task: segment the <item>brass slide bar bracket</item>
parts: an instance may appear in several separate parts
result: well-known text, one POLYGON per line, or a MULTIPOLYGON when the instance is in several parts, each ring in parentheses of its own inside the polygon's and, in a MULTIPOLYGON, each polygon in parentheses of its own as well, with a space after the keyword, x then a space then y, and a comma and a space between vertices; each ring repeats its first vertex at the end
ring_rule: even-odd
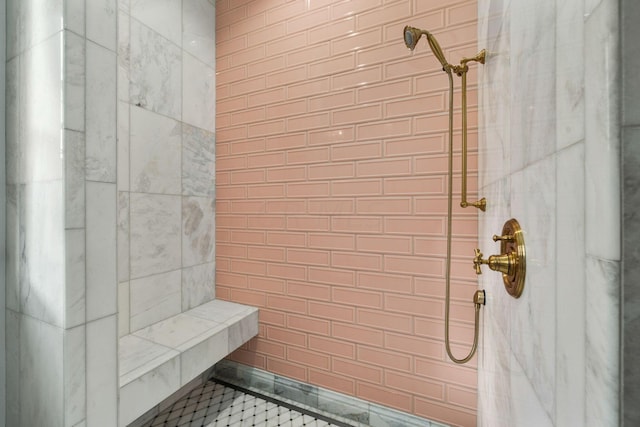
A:
POLYGON ((487 259, 483 259, 483 255, 480 249, 475 249, 475 256, 473 261, 476 274, 482 274, 481 265, 488 265, 491 270, 497 271, 502 273, 504 285, 507 292, 515 298, 519 298, 523 291, 525 282, 526 268, 526 252, 523 233, 517 220, 511 219, 504 224, 501 236, 493 235, 493 241, 500 241, 501 251, 501 255, 492 255, 487 259))

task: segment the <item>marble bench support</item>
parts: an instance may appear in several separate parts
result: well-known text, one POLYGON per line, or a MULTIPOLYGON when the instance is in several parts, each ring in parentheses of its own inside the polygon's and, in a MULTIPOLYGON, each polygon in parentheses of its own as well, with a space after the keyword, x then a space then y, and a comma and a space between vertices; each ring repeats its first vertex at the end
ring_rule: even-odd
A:
POLYGON ((251 307, 220 300, 214 300, 205 304, 122 337, 119 342, 119 426, 124 427, 188 383, 253 337, 258 334, 258 309, 251 307))

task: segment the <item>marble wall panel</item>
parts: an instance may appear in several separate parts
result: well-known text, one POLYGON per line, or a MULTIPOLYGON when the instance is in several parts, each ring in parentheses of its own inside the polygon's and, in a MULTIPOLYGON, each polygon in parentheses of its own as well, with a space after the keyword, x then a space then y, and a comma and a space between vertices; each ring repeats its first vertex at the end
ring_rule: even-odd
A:
POLYGON ((64 36, 65 50, 64 55, 65 71, 64 80, 64 128, 79 131, 84 131, 85 119, 85 39, 82 37, 70 31, 65 31, 64 36))
POLYGON ((117 219, 118 223, 117 238, 117 258, 118 280, 120 282, 128 280, 130 275, 129 271, 130 261, 130 251, 129 253, 130 241, 129 237, 130 229, 130 224, 129 205, 130 193, 118 191, 118 206, 117 219))
POLYGON ((118 411, 117 401, 118 397, 117 323, 116 315, 112 315, 86 324, 86 362, 87 426, 112 427, 117 425, 118 411))
POLYGON ((130 105, 126 102, 118 101, 117 108, 117 166, 117 181, 118 191, 130 191, 130 105))
POLYGON ((86 327, 83 325, 74 328, 65 330, 64 335, 64 357, 63 361, 64 365, 64 414, 65 426, 75 427, 86 418, 86 354, 85 341, 86 327))
POLYGON ((183 268, 182 273, 182 311, 188 310, 215 299, 215 262, 183 268))
POLYGON ((130 199, 130 221, 131 227, 130 242, 131 257, 130 264, 131 278, 137 278, 177 269, 181 267, 181 197, 160 195, 132 193, 130 199))
POLYGON ((64 134, 65 181, 65 224, 66 228, 80 228, 85 227, 85 133, 65 129, 64 134))
POLYGON ((85 229, 72 229, 65 232, 66 237, 65 241, 66 253, 66 267, 65 274, 66 278, 65 295, 65 319, 64 324, 66 328, 71 328, 83 324, 86 318, 85 285, 85 273, 86 269, 85 254, 85 229))
POLYGON ((215 21, 215 8, 213 4, 207 0, 184 0, 182 3, 183 27, 182 38, 182 46, 184 50, 211 67, 215 67, 215 26, 211 24, 215 21))
POLYGON ((182 265, 185 267, 214 261, 215 255, 215 199, 211 198, 189 197, 182 197, 182 265))
POLYGON ((215 134, 183 123, 182 130, 182 194, 192 196, 200 196, 215 197, 215 134))
MULTIPOLYGON (((116 23, 117 17, 117 5, 116 0, 91 0, 86 2, 86 38, 112 51, 116 51, 116 35, 117 27, 116 23)), ((107 73, 114 77, 114 73, 107 73)))
POLYGON ((169 0, 132 0, 130 8, 131 16, 150 28, 177 46, 182 46, 182 17, 181 2, 169 0))
POLYGON ((130 283, 130 328, 132 332, 150 325, 154 323, 168 318, 181 312, 181 271, 180 269, 169 272, 132 280, 130 283))
POLYGON ((64 0, 64 28, 72 31, 79 35, 85 36, 85 0, 64 0))
POLYGON ((211 132, 215 132, 215 118, 216 114, 215 97, 216 84, 215 73, 215 68, 208 66, 189 54, 184 53, 182 57, 182 88, 183 92, 182 101, 182 120, 186 123, 205 129, 211 132))
POLYGON ((119 283, 118 288, 118 332, 120 338, 130 333, 130 284, 128 281, 126 282, 119 283))

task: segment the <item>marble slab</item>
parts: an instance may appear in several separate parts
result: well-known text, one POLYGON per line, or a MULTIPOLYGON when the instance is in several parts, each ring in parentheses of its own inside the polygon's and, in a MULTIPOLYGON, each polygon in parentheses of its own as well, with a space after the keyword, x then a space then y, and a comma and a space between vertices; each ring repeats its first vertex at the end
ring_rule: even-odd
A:
POLYGON ((210 24, 215 21, 215 6, 208 0, 184 0, 182 3, 183 25, 182 36, 182 46, 184 50, 211 67, 215 67, 215 26, 210 24))
POLYGON ((214 261, 215 257, 215 199, 211 198, 191 197, 182 197, 182 266, 185 267, 214 261))
POLYGON ((250 339, 258 333, 258 309, 238 304, 218 300, 214 300, 186 312, 177 315, 120 338, 120 366, 119 379, 121 400, 119 426, 125 426, 146 412, 229 354, 238 346, 250 339))

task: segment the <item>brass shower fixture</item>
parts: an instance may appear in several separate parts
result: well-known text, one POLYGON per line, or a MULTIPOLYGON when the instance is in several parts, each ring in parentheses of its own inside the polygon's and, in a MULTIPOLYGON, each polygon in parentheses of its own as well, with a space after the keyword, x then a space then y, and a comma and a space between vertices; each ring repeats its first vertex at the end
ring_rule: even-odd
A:
POLYGON ((445 347, 448 355, 453 362, 461 364, 468 362, 473 356, 477 350, 479 330, 479 313, 481 306, 485 304, 485 290, 477 290, 473 298, 475 310, 474 339, 471 350, 466 357, 459 359, 453 356, 450 346, 449 334, 450 300, 451 252, 452 221, 453 171, 453 72, 462 79, 462 186, 462 195, 460 206, 464 208, 474 206, 482 211, 486 209, 486 198, 471 203, 467 202, 467 105, 466 80, 469 62, 476 62, 481 64, 485 62, 486 51, 482 50, 475 56, 471 58, 463 58, 458 66, 451 64, 447 61, 439 44, 433 35, 427 31, 405 25, 403 33, 404 42, 409 49, 413 50, 419 40, 424 34, 433 53, 441 64, 444 72, 448 75, 449 81, 449 145, 448 168, 448 206, 447 229, 447 256, 445 277, 446 283, 445 306, 445 347))
POLYGON ((433 53, 441 64, 443 71, 449 75, 450 83, 449 129, 449 135, 452 139, 453 125, 453 85, 452 72, 461 78, 462 129, 462 190, 460 206, 463 208, 470 206, 474 206, 482 211, 486 211, 486 199, 484 198, 474 202, 467 201, 467 111, 467 73, 469 69, 467 64, 470 62, 485 63, 486 54, 486 50, 481 50, 476 56, 469 58, 463 58, 458 65, 453 65, 447 61, 439 44, 433 35, 428 31, 409 26, 404 26, 404 39, 406 46, 413 51, 422 35, 426 36, 428 43, 433 53))

